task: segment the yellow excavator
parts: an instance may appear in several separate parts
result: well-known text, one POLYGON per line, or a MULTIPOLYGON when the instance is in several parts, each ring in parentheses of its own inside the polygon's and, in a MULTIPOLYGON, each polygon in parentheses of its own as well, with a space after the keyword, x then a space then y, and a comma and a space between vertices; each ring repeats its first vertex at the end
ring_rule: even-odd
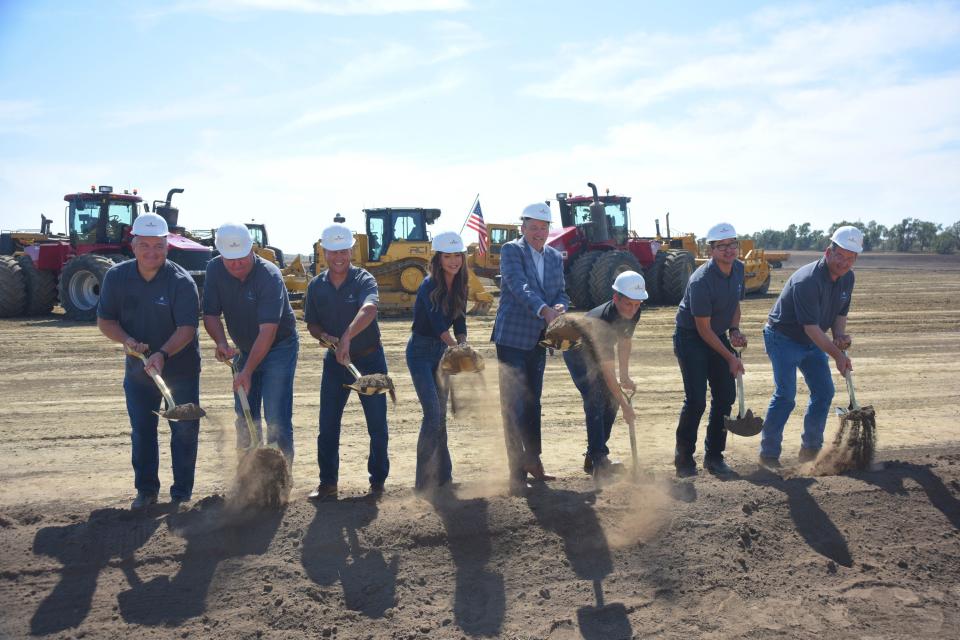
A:
POLYGON ((488 247, 486 253, 480 254, 478 243, 471 243, 468 247, 468 265, 478 276, 488 278, 499 284, 500 268, 500 253, 502 245, 520 237, 518 224, 487 223, 488 247))
MULTIPOLYGON (((420 208, 377 208, 364 210, 366 233, 357 233, 351 257, 352 263, 370 272, 377 279, 379 290, 379 311, 386 315, 405 315, 412 312, 417 290, 429 271, 429 262, 432 255, 431 240, 427 227, 435 222, 441 213, 440 209, 420 208)), ((489 312, 494 298, 485 288, 475 273, 468 267, 468 301, 474 303, 468 313, 472 315, 483 315, 489 312)), ((314 274, 321 272, 326 266, 320 240, 314 244, 314 274)), ((344 222, 344 218, 338 215, 333 221, 344 222)))

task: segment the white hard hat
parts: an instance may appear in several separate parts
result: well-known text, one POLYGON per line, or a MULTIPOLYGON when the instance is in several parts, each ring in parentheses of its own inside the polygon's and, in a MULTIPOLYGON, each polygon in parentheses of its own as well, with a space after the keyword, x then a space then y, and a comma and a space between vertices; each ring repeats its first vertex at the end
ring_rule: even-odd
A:
POLYGON ((243 258, 250 254, 253 244, 252 239, 246 225, 241 223, 228 222, 221 225, 217 230, 215 236, 215 247, 224 258, 233 260, 243 258))
POLYGON ((158 214, 150 213, 145 213, 138 216, 134 222, 131 231, 132 235, 137 236, 162 237, 168 235, 168 226, 166 220, 158 214))
POLYGON ((726 239, 737 239, 737 234, 733 226, 728 223, 720 223, 710 228, 707 233, 706 240, 708 243, 726 239))
POLYGON ((541 201, 540 203, 531 204, 524 208, 521 218, 529 218, 544 221, 549 223, 552 222, 552 216, 550 207, 541 201))
POLYGON ((436 234, 432 241, 432 251, 446 253, 461 253, 465 251, 465 246, 462 238, 459 233, 452 231, 447 231, 436 234))
POLYGON ((322 230, 321 240, 322 248, 329 251, 336 251, 350 249, 355 245, 355 238, 350 228, 342 224, 333 224, 322 230))
POLYGON ((841 226, 836 229, 831 237, 831 241, 844 249, 855 252, 859 254, 863 251, 863 234, 861 230, 853 226, 841 226))
POLYGON ((624 271, 617 276, 612 286, 615 291, 631 299, 641 301, 646 300, 649 296, 645 286, 645 281, 642 275, 634 271, 624 271))

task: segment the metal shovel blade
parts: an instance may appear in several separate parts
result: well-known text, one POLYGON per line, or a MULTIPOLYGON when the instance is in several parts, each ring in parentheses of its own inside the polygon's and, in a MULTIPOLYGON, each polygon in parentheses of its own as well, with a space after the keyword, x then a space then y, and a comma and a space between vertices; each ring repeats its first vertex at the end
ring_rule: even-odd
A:
MULTIPOLYGON (((181 405, 176 405, 171 393, 161 376, 151 369, 147 369, 147 373, 151 377, 161 393, 167 406, 166 410, 154 412, 158 416, 171 421, 188 421, 197 420, 206 416, 206 412, 200 406, 193 403, 185 403, 181 405)), ((148 361, 144 354, 125 348, 126 353, 131 356, 139 358, 144 364, 148 361)))
POLYGON ((730 432, 743 437, 751 437, 760 433, 763 428, 763 419, 758 416, 754 416, 751 409, 747 409, 745 414, 736 418, 728 417, 724 417, 724 427, 730 432))

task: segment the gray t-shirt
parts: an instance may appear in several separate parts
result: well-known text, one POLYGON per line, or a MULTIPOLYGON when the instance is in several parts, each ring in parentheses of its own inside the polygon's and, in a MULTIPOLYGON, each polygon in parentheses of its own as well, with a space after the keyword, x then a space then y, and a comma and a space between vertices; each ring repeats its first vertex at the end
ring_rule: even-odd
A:
POLYGON ((773 329, 802 344, 813 344, 802 327, 806 325, 817 325, 826 332, 833 324, 838 316, 846 316, 849 311, 855 279, 854 272, 849 271, 835 281, 831 280, 825 257, 800 268, 790 276, 768 316, 768 323, 773 329))
POLYGON ((691 275, 676 315, 676 323, 678 327, 696 330, 695 317, 709 317, 712 330, 718 335, 724 334, 732 325, 733 317, 739 303, 745 296, 744 279, 744 264, 739 261, 734 261, 729 275, 724 274, 712 259, 702 265, 691 275))
MULTIPOLYGON (((307 290, 304 319, 307 324, 319 324, 325 333, 338 337, 342 336, 363 305, 368 303, 379 304, 378 286, 375 277, 366 270, 351 265, 344 282, 337 288, 328 280, 329 271, 325 270, 310 282, 307 290)), ((380 343, 380 333, 377 321, 375 320, 351 340, 351 356, 356 357, 380 343)))
POLYGON ((208 263, 204 285, 203 306, 204 315, 218 316, 223 314, 230 337, 242 352, 249 353, 259 333, 259 324, 279 324, 273 344, 277 344, 294 334, 296 330, 296 322, 280 269, 275 265, 254 255, 254 266, 243 282, 231 275, 223 264, 222 257, 215 258, 208 263))
MULTIPOLYGON (((199 304, 196 284, 183 268, 168 259, 153 278, 147 282, 139 273, 136 260, 128 260, 111 268, 104 278, 97 310, 98 317, 106 320, 117 321, 128 334, 139 342, 147 343, 151 352, 158 351, 180 326, 199 327, 199 304)), ((191 343, 170 357, 164 364, 163 376, 170 377, 198 373, 200 369, 199 339, 195 336, 191 343)), ((126 373, 148 380, 140 359, 128 356, 126 360, 126 373)))

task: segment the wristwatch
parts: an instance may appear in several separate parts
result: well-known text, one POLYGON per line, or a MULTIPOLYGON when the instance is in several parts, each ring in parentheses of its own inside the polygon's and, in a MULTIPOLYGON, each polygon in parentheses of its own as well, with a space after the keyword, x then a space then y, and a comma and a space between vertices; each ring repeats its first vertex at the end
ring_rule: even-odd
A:
POLYGON ((170 356, 165 350, 159 348, 158 353, 160 353, 163 357, 165 362, 169 360, 170 356))
POLYGON ((732 334, 734 331, 739 332, 739 327, 730 327, 728 330, 728 335, 732 335, 732 334))

